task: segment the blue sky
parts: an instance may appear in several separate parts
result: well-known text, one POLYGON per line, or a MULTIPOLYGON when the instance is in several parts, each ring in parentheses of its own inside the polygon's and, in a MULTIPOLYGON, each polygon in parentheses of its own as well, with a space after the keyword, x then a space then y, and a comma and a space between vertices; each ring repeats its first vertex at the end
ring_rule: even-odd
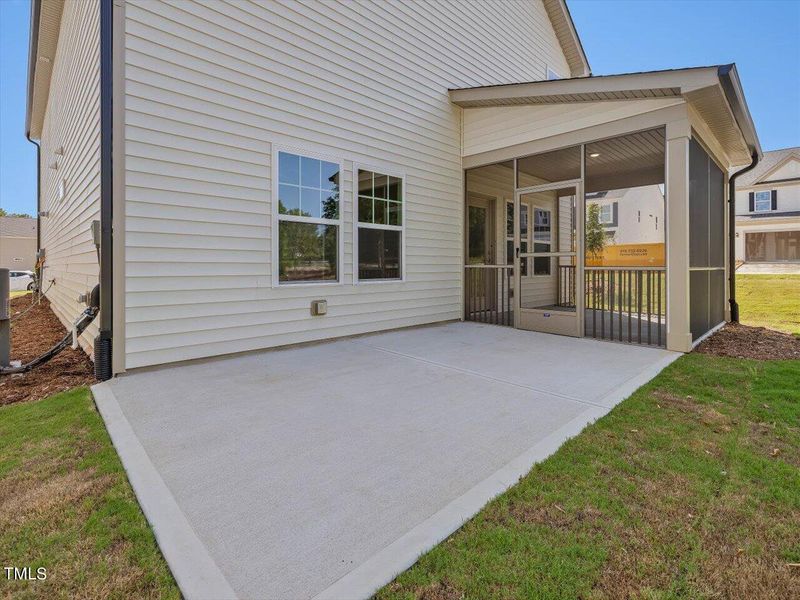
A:
MULTIPOLYGON (((800 3, 795 0, 704 0, 567 0, 595 75, 736 62, 763 148, 767 150, 800 145, 800 3)), ((10 212, 35 212, 35 148, 24 137, 29 17, 29 0, 0 0, 0 207, 10 212)))

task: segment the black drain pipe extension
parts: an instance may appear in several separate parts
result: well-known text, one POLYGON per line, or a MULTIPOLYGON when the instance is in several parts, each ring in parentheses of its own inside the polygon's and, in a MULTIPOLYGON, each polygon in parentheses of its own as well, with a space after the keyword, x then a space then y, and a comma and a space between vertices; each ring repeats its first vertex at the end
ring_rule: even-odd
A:
POLYGON ((729 258, 729 292, 730 318, 731 322, 739 323, 739 308, 736 299, 735 273, 736 269, 735 254, 735 241, 736 237, 735 230, 736 202, 736 191, 735 180, 740 176, 750 171, 755 168, 759 161, 759 155, 757 151, 753 151, 751 164, 730 176, 729 181, 729 258))
POLYGON ((95 377, 102 382, 112 377, 113 297, 112 283, 113 267, 112 245, 113 241, 112 218, 113 214, 112 191, 112 129, 113 125, 112 96, 113 89, 112 66, 113 31, 113 0, 99 0, 100 20, 100 131, 101 159, 100 170, 100 292, 99 333, 94 342, 94 359, 95 377))
POLYGON ((43 354, 35 358, 29 362, 16 367, 6 366, 0 366, 0 376, 25 373, 49 361, 77 339, 94 319, 97 316, 99 307, 99 285, 96 285, 93 289, 89 296, 89 306, 83 311, 60 341, 43 354))

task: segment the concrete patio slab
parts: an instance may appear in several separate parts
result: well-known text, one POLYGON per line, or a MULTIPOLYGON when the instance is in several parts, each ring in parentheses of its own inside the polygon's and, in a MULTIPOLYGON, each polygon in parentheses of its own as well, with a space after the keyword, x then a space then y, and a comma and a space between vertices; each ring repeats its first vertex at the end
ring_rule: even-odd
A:
POLYGON ((93 387, 95 398, 146 515, 183 592, 188 598, 365 598, 452 531, 588 423, 596 420, 679 355, 671 352, 466 323, 450 323, 135 373, 93 387))

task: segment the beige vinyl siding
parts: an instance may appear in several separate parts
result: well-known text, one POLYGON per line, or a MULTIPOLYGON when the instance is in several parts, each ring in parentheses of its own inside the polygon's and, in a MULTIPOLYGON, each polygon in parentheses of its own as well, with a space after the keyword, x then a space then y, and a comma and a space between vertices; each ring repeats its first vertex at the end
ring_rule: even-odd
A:
MULTIPOLYGON (((41 137, 41 208, 50 214, 41 219, 41 246, 47 251, 42 285, 56 315, 68 327, 86 306, 77 301, 78 295, 91 290, 98 281, 99 265, 90 227, 92 221, 99 218, 100 174, 99 34, 98 0, 65 1, 47 106, 41 137), (59 186, 64 181, 64 199, 58 199, 59 186), (63 148, 63 155, 56 154, 57 148, 63 148)), ((82 347, 91 354, 93 340, 98 330, 96 320, 79 339, 82 347)))
POLYGON ((590 127, 684 103, 683 99, 669 98, 590 102, 567 104, 509 106, 498 107, 470 108, 464 110, 464 156, 470 155, 553 136, 590 127))
POLYGON ((465 0, 446 2, 255 2, 130 0, 126 5, 126 117, 126 369, 141 366, 460 318, 463 253, 463 196, 461 162, 461 110, 450 103, 447 88, 544 79, 546 65, 568 73, 567 65, 541 1, 525 0, 493 3, 490 8, 465 0), (343 248, 339 285, 273 286, 273 166, 278 148, 312 152, 344 165, 341 199, 343 248), (405 173, 405 282, 353 284, 353 166, 405 173), (328 300, 328 316, 310 317, 309 301, 323 298, 328 300))

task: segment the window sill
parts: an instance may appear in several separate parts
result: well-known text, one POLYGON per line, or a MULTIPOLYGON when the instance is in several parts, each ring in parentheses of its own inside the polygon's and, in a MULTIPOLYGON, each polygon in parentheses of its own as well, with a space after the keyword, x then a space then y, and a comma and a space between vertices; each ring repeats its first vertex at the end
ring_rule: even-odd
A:
POLYGON ((281 289, 301 287, 321 287, 344 286, 345 284, 340 281, 327 282, 321 281, 319 282, 280 282, 272 285, 273 289, 281 289))
POLYGON ((352 285, 366 285, 387 284, 391 284, 404 283, 406 280, 403 278, 399 278, 397 279, 355 279, 352 285))

